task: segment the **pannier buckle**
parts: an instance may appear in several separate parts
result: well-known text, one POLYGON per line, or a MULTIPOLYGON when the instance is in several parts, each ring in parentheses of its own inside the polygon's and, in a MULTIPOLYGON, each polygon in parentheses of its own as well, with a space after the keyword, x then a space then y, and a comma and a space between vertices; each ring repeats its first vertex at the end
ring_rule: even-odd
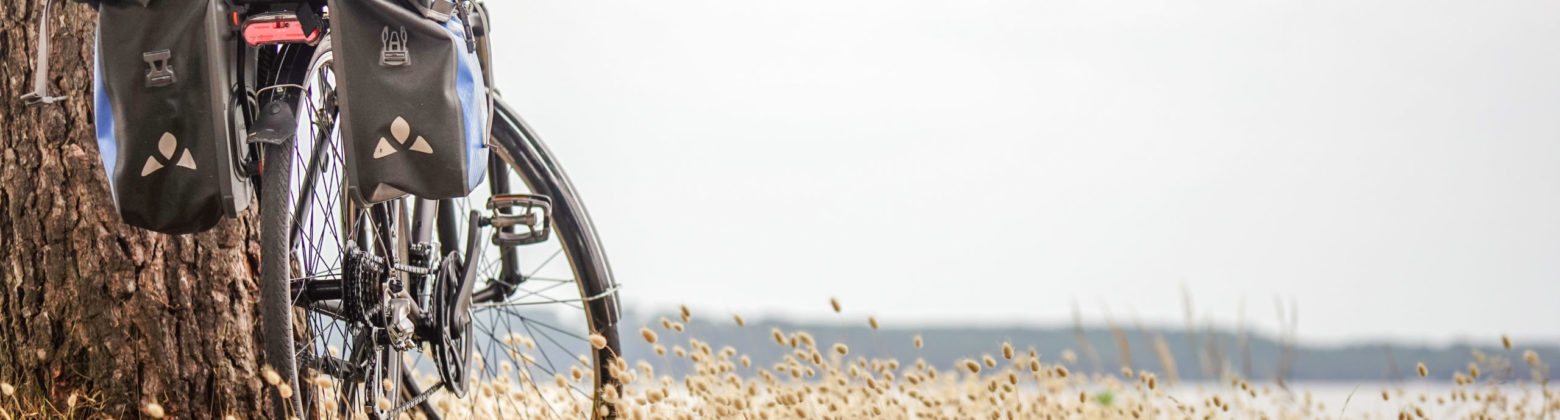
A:
POLYGON ((169 63, 171 56, 170 50, 164 49, 156 51, 143 53, 143 60, 149 65, 149 69, 146 74, 145 79, 148 87, 156 87, 167 86, 177 82, 177 78, 169 63))
POLYGON ((382 48, 380 60, 380 65, 388 67, 404 66, 409 64, 409 55, 406 47, 407 33, 403 26, 399 31, 394 31, 387 26, 382 29, 382 48))

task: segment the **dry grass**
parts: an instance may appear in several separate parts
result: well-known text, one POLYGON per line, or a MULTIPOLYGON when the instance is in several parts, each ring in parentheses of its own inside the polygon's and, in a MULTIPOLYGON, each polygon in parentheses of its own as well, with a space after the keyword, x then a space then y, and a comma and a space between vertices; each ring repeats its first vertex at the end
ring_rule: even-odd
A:
MULTIPOLYGON (((1358 407, 1377 390, 1357 390, 1340 407, 1330 408, 1303 392, 1231 377, 1216 385, 1169 385, 1154 371, 1125 369, 1117 374, 1071 374, 1078 357, 1069 351, 1056 360, 1042 360, 1033 349, 1020 350, 1005 342, 992 347, 991 354, 969 355, 955 367, 941 369, 923 360, 904 361, 851 356, 848 343, 818 343, 808 332, 773 330, 774 344, 790 352, 779 360, 756 362, 737 348, 712 349, 706 342, 681 332, 680 323, 662 319, 669 336, 660 337, 648 327, 639 331, 646 345, 660 346, 681 341, 672 353, 658 351, 657 360, 618 361, 609 368, 625 385, 620 393, 610 389, 600 407, 570 396, 570 385, 590 382, 591 370, 581 365, 555 377, 533 378, 511 365, 499 366, 505 375, 478 385, 464 400, 442 392, 430 401, 451 420, 505 418, 568 419, 585 418, 592 410, 615 413, 624 419, 845 419, 868 418, 905 419, 1325 419, 1348 418, 1405 419, 1446 418, 1489 419, 1560 419, 1560 394, 1548 388, 1548 366, 1531 349, 1518 354, 1507 337, 1500 344, 1512 358, 1475 352, 1466 375, 1458 370, 1444 391, 1411 393, 1402 389, 1382 390, 1374 411, 1358 407), (1501 383, 1480 377, 1480 368, 1490 371, 1529 372, 1522 380, 1501 383), (657 373, 654 366, 687 365, 691 374, 676 377, 657 373)), ((73 418, 97 401, 83 396, 69 406, 29 403, 10 384, 0 384, 0 419, 73 418)), ((141 415, 158 419, 163 408, 151 402, 141 406, 141 415)), ((315 378, 311 389, 327 389, 338 384, 327 378, 315 378)), ((900 345, 923 346, 921 336, 900 345)), ((692 314, 684 307, 680 317, 686 322, 692 314)), ((282 391, 267 370, 266 381, 282 391)), ((1418 364, 1421 377, 1432 367, 1418 364)), ((402 418, 417 419, 423 416, 410 412, 402 418)), ((523 345, 512 350, 529 351, 523 345)))
MULTIPOLYGON (((922 360, 905 361, 851 357, 845 343, 817 343, 804 331, 776 331, 776 344, 793 351, 779 360, 749 366, 748 356, 730 347, 715 352, 696 337, 662 338, 688 340, 690 350, 661 360, 618 363, 613 372, 627 382, 622 395, 608 393, 607 408, 627 419, 693 419, 716 418, 774 419, 800 418, 979 419, 1107 419, 1196 419, 1473 418, 1560 418, 1560 394, 1547 389, 1547 367, 1531 352, 1524 353, 1532 381, 1500 384, 1460 376, 1448 392, 1411 394, 1401 389, 1380 392, 1389 409, 1372 411, 1344 407, 1329 408, 1305 393, 1231 377, 1219 386, 1176 390, 1164 385, 1155 372, 1126 370, 1116 375, 1070 374, 1066 361, 1039 359, 1006 343, 992 348, 1002 356, 972 355, 953 369, 941 370, 922 360), (653 365, 688 363, 694 373, 678 378, 656 374, 653 365)), ((476 396, 462 400, 446 395, 434 398, 435 406, 448 411, 447 419, 528 418, 581 418, 593 408, 563 397, 565 390, 546 380, 533 383, 523 378, 518 381, 501 380, 483 384, 476 396)), ((1508 363, 1491 357, 1475 364, 1508 363)))

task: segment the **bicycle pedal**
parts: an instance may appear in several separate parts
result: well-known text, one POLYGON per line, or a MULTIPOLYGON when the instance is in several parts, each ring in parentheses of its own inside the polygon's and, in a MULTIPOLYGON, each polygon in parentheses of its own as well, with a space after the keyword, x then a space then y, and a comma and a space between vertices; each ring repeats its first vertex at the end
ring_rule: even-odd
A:
POLYGON ((543 242, 550 237, 550 217, 552 205, 550 197, 543 195, 521 194, 493 196, 488 202, 487 207, 492 214, 481 219, 481 225, 496 227, 491 243, 501 246, 516 246, 543 242))

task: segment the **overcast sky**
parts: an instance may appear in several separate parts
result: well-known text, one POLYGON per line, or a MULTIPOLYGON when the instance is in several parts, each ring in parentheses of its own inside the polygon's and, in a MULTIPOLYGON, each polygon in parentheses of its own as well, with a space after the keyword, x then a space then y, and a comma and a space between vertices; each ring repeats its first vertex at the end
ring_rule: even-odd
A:
POLYGON ((1512 335, 1560 343, 1560 18, 1560 3, 1549 1, 1430 1, 742 0, 488 1, 495 16, 498 86, 558 154, 587 200, 630 305, 689 305, 706 312, 830 319, 827 297, 840 296, 850 320, 873 312, 889 326, 914 323, 1067 324, 1075 300, 1088 320, 1102 321, 1106 304, 1118 321, 1181 326, 1183 285, 1191 292, 1198 318, 1233 325, 1244 307, 1249 324, 1272 330, 1275 296, 1300 303, 1300 335, 1320 343, 1385 338, 1424 342, 1512 335))

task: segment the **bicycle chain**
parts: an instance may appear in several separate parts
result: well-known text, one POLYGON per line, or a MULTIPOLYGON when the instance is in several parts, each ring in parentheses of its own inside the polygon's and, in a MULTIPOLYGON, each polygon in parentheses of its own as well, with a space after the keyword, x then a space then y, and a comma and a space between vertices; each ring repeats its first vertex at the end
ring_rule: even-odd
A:
POLYGON ((415 274, 422 275, 435 274, 436 269, 433 267, 437 265, 438 260, 436 258, 430 261, 430 267, 420 267, 408 264, 396 263, 392 264, 391 268, 395 270, 415 274))
POLYGON ((388 412, 390 418, 397 418, 401 412, 408 410, 414 406, 420 404, 428 399, 433 394, 445 386, 445 383, 441 381, 428 388, 418 395, 410 399, 388 412))

